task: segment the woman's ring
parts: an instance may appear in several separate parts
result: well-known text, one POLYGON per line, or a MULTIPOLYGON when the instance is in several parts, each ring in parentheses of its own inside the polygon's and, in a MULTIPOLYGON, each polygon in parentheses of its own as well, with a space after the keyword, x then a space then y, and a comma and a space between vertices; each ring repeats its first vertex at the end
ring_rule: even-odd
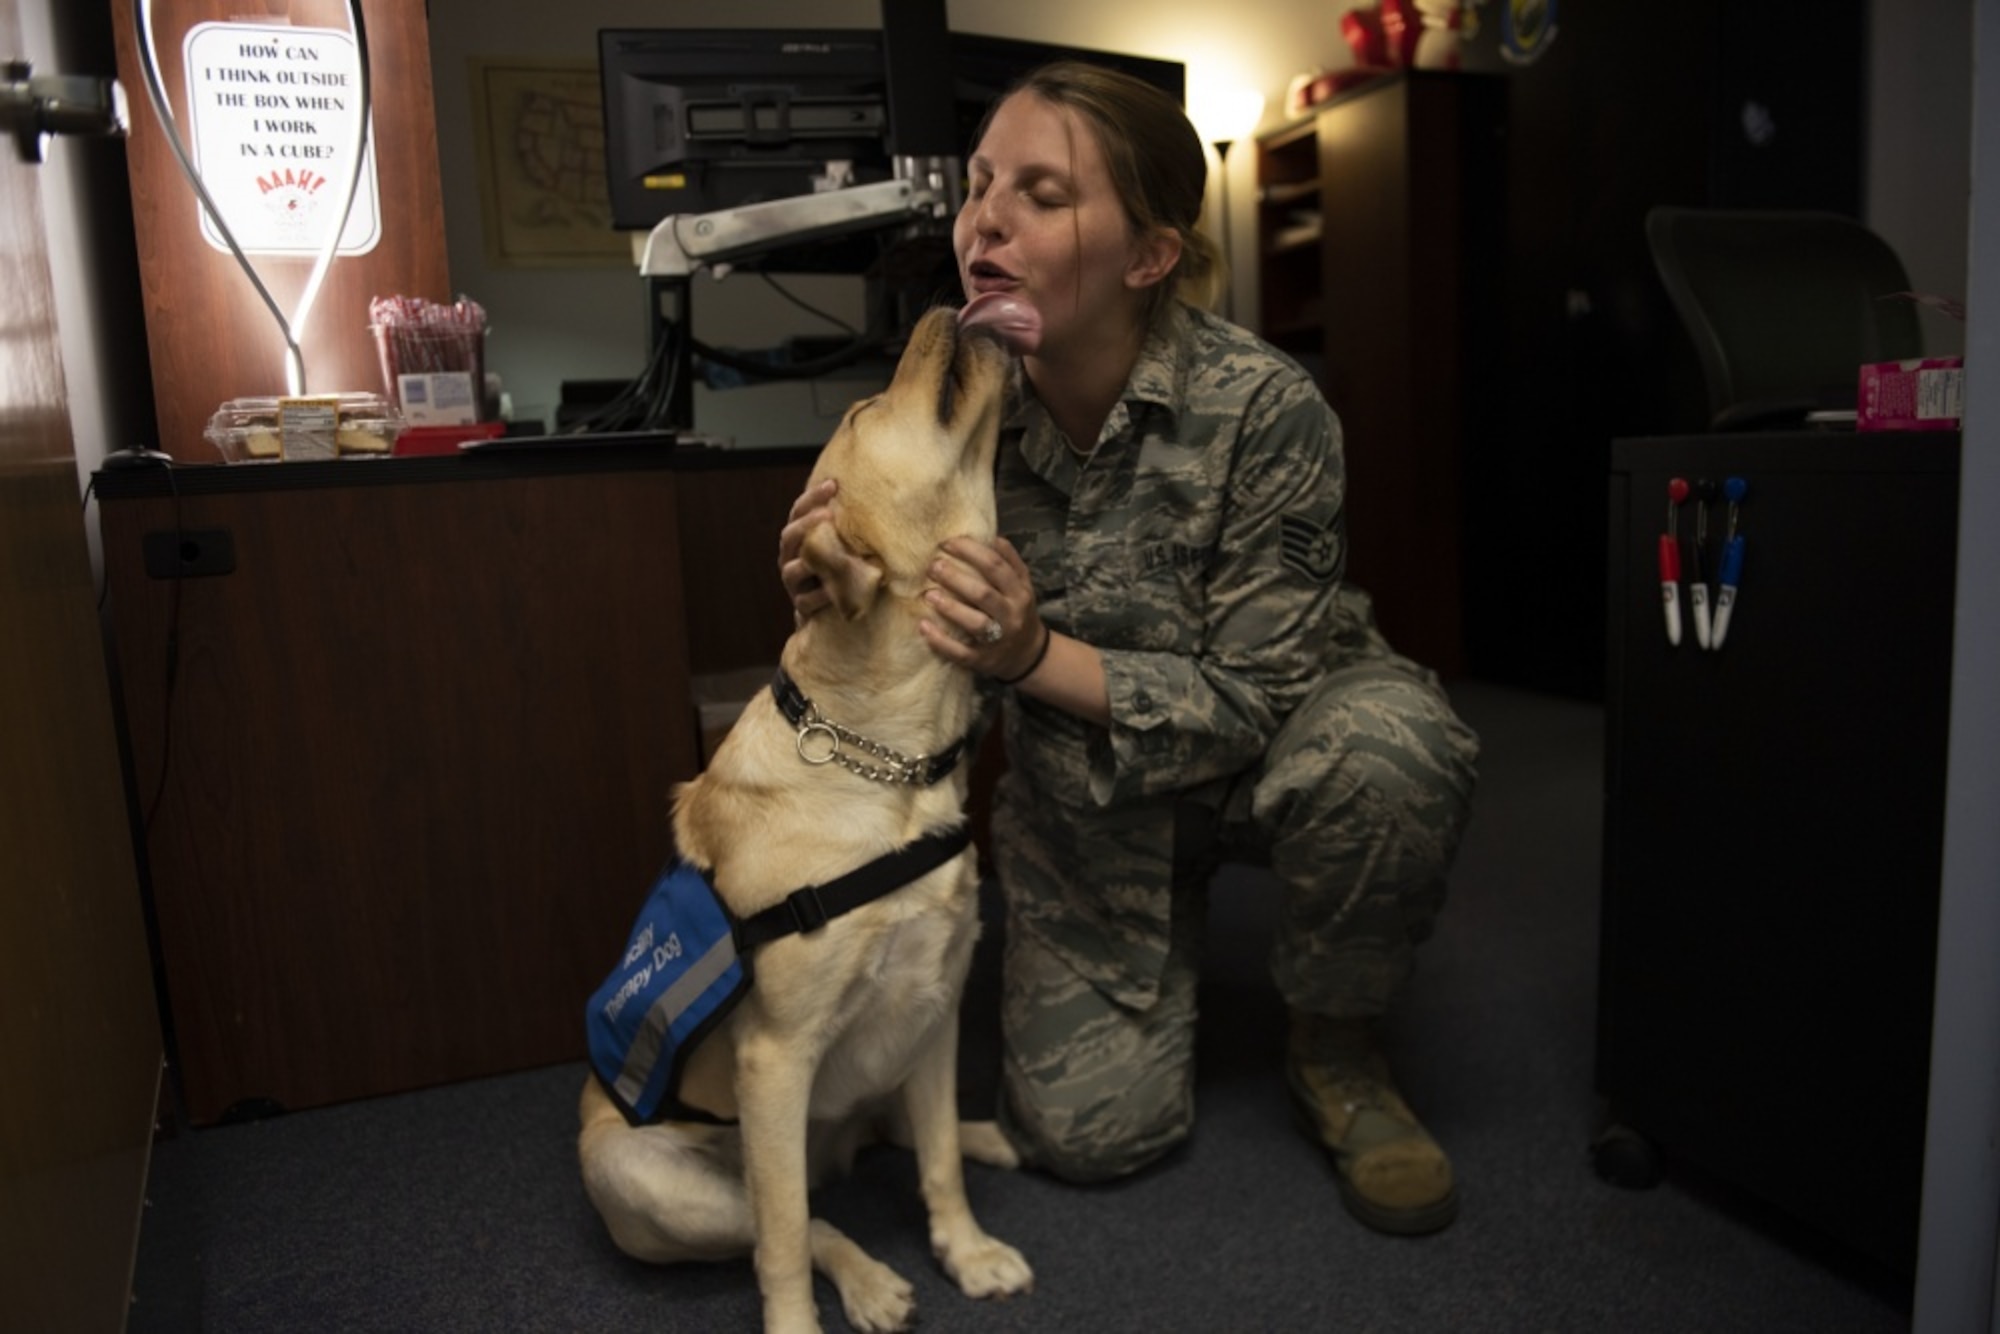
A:
POLYGON ((981 638, 984 643, 990 645, 998 643, 1004 635, 1003 627, 995 620, 989 619, 981 634, 981 638))

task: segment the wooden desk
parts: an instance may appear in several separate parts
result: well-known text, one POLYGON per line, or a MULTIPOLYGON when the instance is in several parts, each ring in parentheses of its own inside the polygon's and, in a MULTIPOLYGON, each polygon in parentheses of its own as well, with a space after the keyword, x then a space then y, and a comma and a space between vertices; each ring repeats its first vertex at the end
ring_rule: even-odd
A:
POLYGON ((689 674, 774 660, 791 622, 775 573, 775 535, 809 468, 813 450, 720 454, 575 447, 547 454, 102 471, 97 480, 119 683, 148 878, 181 1091, 198 1125, 271 1104, 294 1109, 581 1058, 583 1004, 621 946, 640 896, 670 851, 666 796, 697 768, 689 674), (230 573, 167 578, 176 556, 198 568, 228 552, 230 573), (148 573, 148 538, 169 565, 148 573))

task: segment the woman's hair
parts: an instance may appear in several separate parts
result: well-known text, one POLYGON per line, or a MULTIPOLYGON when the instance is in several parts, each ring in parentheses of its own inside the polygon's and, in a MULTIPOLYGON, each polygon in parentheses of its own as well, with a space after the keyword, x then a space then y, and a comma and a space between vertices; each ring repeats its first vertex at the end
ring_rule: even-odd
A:
POLYGON ((1170 279, 1150 288, 1149 320, 1174 296, 1194 305, 1208 306, 1226 280, 1226 258, 1199 225, 1207 175, 1207 159, 1199 136, 1181 108, 1168 94, 1141 79, 1103 66, 1068 60, 1045 65, 1029 73, 989 108, 973 139, 976 149, 1000 103, 1016 93, 1029 93, 1050 105, 1072 111, 1095 133, 1116 191, 1135 231, 1142 233, 1164 226, 1179 234, 1182 252, 1170 279))

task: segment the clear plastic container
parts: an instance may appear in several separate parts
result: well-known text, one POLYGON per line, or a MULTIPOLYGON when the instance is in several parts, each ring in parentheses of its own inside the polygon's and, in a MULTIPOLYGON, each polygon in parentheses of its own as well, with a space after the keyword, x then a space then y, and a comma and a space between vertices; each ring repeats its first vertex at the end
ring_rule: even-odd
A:
POLYGON ((390 457, 402 426, 399 416, 380 395, 372 393, 343 393, 300 398, 250 397, 228 400, 212 415, 204 434, 228 462, 266 462, 357 457, 390 457))

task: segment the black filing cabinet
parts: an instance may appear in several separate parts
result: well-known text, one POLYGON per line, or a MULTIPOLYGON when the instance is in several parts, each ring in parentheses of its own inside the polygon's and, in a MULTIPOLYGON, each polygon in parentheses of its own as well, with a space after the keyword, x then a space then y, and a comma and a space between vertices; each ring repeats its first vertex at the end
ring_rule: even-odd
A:
POLYGON ((1610 468, 1606 788, 1597 1075, 1610 1133, 1596 1145, 1601 1169, 1609 1148, 1684 1162, 1753 1193, 1849 1247, 1907 1275, 1914 1272, 1922 1166, 1946 769, 1959 459, 1957 433, 1860 434, 1834 430, 1615 441, 1610 468), (1713 586, 1731 521, 1724 492, 1733 477, 1744 487, 1734 530, 1743 538, 1739 589, 1721 647, 1699 645, 1689 591, 1704 482, 1712 486, 1703 573, 1713 586), (1669 644, 1659 539, 1673 530, 1681 537, 1680 644, 1669 644), (1674 479, 1688 483, 1686 503, 1671 504, 1674 479))

